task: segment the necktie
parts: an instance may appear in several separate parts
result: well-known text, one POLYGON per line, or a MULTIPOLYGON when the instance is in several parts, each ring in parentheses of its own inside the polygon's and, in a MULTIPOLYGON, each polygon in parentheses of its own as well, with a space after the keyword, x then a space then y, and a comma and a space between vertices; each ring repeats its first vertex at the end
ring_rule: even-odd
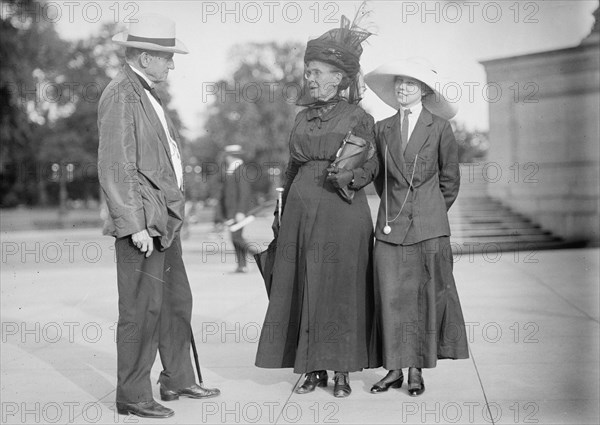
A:
POLYGON ((404 152, 408 143, 409 118, 409 114, 411 114, 411 113, 410 109, 405 109, 403 118, 401 126, 402 149, 402 154, 404 154, 404 152))
POLYGON ((161 106, 162 106, 162 102, 155 87, 150 87, 146 80, 142 77, 136 73, 136 75, 144 88, 145 89, 150 92, 150 93, 161 106))

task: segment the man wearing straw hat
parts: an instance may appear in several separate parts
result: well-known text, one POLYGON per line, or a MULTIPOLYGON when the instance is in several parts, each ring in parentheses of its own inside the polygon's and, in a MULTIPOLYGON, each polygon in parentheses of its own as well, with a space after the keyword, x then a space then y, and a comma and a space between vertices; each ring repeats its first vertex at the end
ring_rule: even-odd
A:
POLYGON ((172 416, 174 411, 155 402, 152 392, 150 372, 159 350, 163 369, 159 378, 161 399, 167 401, 182 397, 203 398, 219 395, 219 391, 196 384, 190 355, 192 294, 182 258, 180 232, 184 216, 184 196, 180 138, 155 89, 155 85, 165 81, 170 70, 174 69, 173 55, 189 53, 183 43, 175 38, 175 23, 159 15, 140 15, 128 31, 114 36, 113 41, 126 47, 126 64, 105 89, 100 99, 98 116, 99 136, 98 164, 100 182, 106 198, 109 214, 103 233, 116 237, 115 245, 119 299, 119 317, 117 331, 117 411, 121 414, 131 414, 143 417, 164 418, 172 416))
POLYGON ((414 58, 387 63, 365 76, 365 82, 382 100, 399 112, 376 124, 376 141, 382 168, 374 184, 381 199, 375 232, 374 265, 378 330, 381 334, 383 366, 390 372, 370 389, 374 394, 401 387, 404 379, 402 368, 408 368, 408 394, 418 396, 426 390, 421 368, 434 368, 438 359, 468 359, 468 352, 464 320, 452 272, 453 262, 449 238, 450 232, 447 212, 457 197, 460 180, 457 143, 448 120, 456 114, 456 107, 442 96, 444 83, 433 66, 423 59, 414 58))

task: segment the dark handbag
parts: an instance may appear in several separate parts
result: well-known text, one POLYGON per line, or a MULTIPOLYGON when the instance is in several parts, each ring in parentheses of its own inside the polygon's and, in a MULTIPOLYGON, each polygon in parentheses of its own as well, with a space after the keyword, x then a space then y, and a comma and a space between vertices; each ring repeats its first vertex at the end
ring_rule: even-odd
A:
POLYGON ((267 249, 261 252, 254 255, 255 260, 264 281, 267 294, 268 298, 270 294, 272 282, 273 266, 274 268, 276 249, 276 239, 274 239, 269 245, 267 249))
MULTIPOLYGON (((331 165, 338 168, 343 168, 350 170, 363 166, 365 162, 373 156, 374 152, 374 147, 363 138, 353 135, 351 131, 349 131, 336 155, 336 158, 331 165)), ((338 189, 338 193, 343 199, 349 203, 351 203, 356 192, 347 186, 338 189)))

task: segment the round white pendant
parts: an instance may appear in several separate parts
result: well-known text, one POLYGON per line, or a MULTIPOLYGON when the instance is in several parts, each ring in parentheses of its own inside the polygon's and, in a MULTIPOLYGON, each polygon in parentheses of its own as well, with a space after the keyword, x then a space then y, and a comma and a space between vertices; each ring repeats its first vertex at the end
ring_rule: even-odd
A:
POLYGON ((387 235, 391 233, 391 227, 389 225, 385 225, 383 229, 383 233, 387 235))

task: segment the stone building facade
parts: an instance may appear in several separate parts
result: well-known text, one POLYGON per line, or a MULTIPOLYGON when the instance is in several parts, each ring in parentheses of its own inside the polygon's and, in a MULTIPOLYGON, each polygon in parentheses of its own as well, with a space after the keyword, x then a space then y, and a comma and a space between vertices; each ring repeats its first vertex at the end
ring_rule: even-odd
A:
POLYGON ((482 62, 487 72, 490 122, 490 146, 487 162, 483 168, 488 185, 488 194, 567 240, 578 239, 597 246, 600 238, 600 118, 600 50, 597 9, 595 13, 596 22, 590 35, 575 47, 486 61, 482 62))

